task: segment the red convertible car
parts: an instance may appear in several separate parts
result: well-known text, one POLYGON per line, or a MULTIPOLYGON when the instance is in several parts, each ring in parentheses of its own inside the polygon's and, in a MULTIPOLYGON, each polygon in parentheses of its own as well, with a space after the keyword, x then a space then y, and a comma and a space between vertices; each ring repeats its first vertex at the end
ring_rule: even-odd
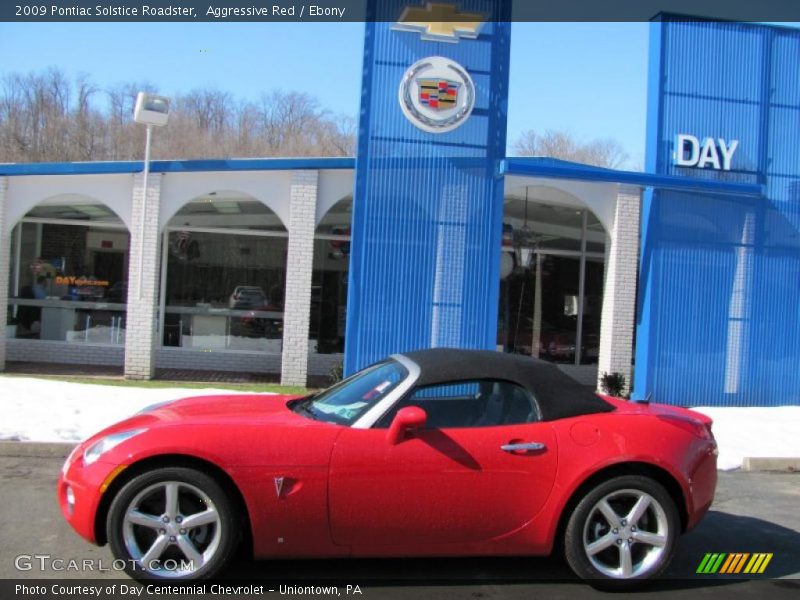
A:
POLYGON ((189 398, 154 406, 95 435, 76 448, 64 465, 57 492, 63 515, 78 533, 94 544, 107 544, 135 578, 184 580, 213 577, 231 560, 241 542, 250 544, 254 558, 417 556, 546 555, 562 548, 570 567, 582 578, 619 586, 658 576, 667 566, 679 535, 695 526, 711 505, 716 485, 716 446, 708 417, 684 409, 599 396, 578 385, 554 366, 531 358, 486 351, 435 349, 394 355, 319 393, 305 397, 234 395, 189 398))

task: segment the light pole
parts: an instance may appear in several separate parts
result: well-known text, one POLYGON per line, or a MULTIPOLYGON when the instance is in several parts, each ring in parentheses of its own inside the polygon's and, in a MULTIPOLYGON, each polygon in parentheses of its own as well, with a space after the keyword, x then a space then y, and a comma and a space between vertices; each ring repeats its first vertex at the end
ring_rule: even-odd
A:
POLYGON ((143 298, 142 282, 143 272, 144 239, 147 208, 148 176, 149 176, 151 135, 153 126, 163 126, 167 124, 169 112, 169 98, 143 92, 138 92, 134 113, 134 121, 146 124, 146 139, 143 178, 143 192, 141 212, 139 238, 140 244, 138 260, 137 287, 139 300, 143 298))

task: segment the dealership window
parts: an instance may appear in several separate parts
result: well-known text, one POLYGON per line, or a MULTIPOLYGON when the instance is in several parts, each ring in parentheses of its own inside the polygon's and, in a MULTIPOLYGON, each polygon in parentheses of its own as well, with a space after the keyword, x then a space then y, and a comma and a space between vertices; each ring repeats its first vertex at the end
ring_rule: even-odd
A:
POLYGON ((328 211, 319 224, 315 233, 314 248, 309 336, 310 351, 322 354, 342 353, 344 349, 346 316, 348 272, 350 251, 350 228, 352 213, 352 198, 348 197, 341 200, 328 211))
POLYGON ((233 191, 218 191, 196 198, 181 208, 169 222, 163 236, 162 257, 161 313, 164 317, 160 335, 164 346, 208 350, 281 352, 287 247, 287 234, 284 226, 272 210, 252 197, 233 191))
POLYGON ((114 345, 124 345, 126 329, 126 307, 130 237, 125 226, 115 213, 105 206, 77 196, 55 198, 31 210, 13 229, 11 239, 12 246, 7 324, 7 338, 114 345))
POLYGON ((526 199, 522 197, 510 196, 505 199, 503 255, 502 260, 497 344, 506 351, 531 355, 554 362, 577 364, 596 364, 599 356, 600 322, 604 277, 605 231, 597 219, 589 210, 567 205, 547 204, 526 199))

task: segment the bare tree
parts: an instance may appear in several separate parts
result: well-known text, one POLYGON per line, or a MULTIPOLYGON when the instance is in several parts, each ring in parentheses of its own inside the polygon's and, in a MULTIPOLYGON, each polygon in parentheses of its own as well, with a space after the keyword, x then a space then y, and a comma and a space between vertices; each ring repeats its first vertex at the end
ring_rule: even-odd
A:
POLYGON ((554 158, 609 168, 620 168, 629 157, 620 143, 610 138, 595 140, 588 142, 581 142, 568 132, 557 130, 546 130, 542 135, 533 130, 524 130, 512 145, 512 152, 518 156, 537 156, 554 158))
MULTIPOLYGON (((0 162, 72 161, 77 160, 130 160, 142 158, 145 130, 133 122, 132 116, 137 91, 155 92, 154 86, 146 83, 118 84, 102 91, 85 75, 79 75, 72 84, 59 70, 51 69, 41 74, 10 75, 0 80, 0 162)), ((176 96, 172 103, 169 126, 153 140, 152 154, 154 158, 215 158, 277 156, 331 156, 352 155, 355 147, 356 120, 346 116, 336 116, 321 108, 317 99, 305 93, 276 91, 262 94, 257 103, 239 101, 226 92, 213 88, 201 88, 176 96)))

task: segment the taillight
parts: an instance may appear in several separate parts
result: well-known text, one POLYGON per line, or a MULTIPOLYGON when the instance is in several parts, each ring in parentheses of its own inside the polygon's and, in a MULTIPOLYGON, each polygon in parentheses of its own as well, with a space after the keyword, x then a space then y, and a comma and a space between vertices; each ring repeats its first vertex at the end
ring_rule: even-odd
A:
POLYGON ((711 429, 712 423, 710 420, 705 423, 687 416, 671 414, 661 414, 658 418, 682 429, 701 439, 714 439, 711 429))

